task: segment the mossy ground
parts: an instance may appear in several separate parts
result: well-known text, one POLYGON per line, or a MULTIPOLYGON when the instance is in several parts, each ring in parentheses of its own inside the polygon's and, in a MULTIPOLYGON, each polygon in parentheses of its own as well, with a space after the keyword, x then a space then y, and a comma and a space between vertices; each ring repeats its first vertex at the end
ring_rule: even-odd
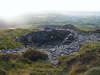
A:
POLYGON ((100 45, 99 47, 100 43, 98 42, 89 43, 91 42, 83 44, 81 48, 80 47, 80 52, 77 52, 70 55, 61 56, 58 58, 59 62, 59 64, 55 66, 51 64, 51 63, 44 60, 31 61, 30 59, 23 57, 23 55, 22 54, 18 54, 16 57, 16 54, 13 54, 11 57, 7 58, 3 58, 2 60, 2 56, 3 54, 0 55, 0 73, 1 73, 0 75, 99 75, 100 71, 100 45))
POLYGON ((21 43, 14 41, 15 38, 23 34, 25 34, 31 31, 36 30, 40 30, 38 29, 0 29, 0 49, 12 49, 17 47, 21 47, 23 45, 21 43))
MULTIPOLYGON (((49 62, 43 60, 33 61, 29 60, 28 58, 24 58, 22 54, 18 54, 16 57, 16 54, 13 54, 11 58, 9 60, 7 59, 2 58, 3 53, 0 53, 0 75, 99 75, 100 71, 100 42, 87 42, 89 43, 85 43, 81 45, 80 51, 72 54, 58 57, 59 63, 59 64, 55 66, 53 65, 49 62)), ((12 40, 14 38, 21 35, 22 34, 24 34, 30 31, 30 30, 25 29, 21 30, 22 29, 18 29, 14 30, 4 30, 0 31, 0 41, 1 43, 0 48, 6 48, 4 47, 10 48, 10 46, 9 46, 11 43, 15 44, 16 42, 12 40), (4 42, 4 41, 7 42, 7 46, 4 42), (9 41, 11 42, 8 42, 9 41)), ((18 45, 16 45, 12 47, 14 47, 14 48, 18 45)))
MULTIPOLYGON (((59 57, 60 63, 60 65, 62 65, 68 74, 69 75, 88 75, 88 72, 91 72, 90 69, 97 68, 99 68, 100 66, 100 42, 91 42, 93 43, 89 42, 88 43, 84 43, 81 47, 79 52, 74 53, 70 55, 62 56, 64 57, 59 57)), ((89 75, 92 75, 92 73, 89 73, 89 75)), ((99 75, 97 74, 99 73, 95 74, 93 75, 99 75)), ((94 70, 93 72, 95 72, 94 70)))

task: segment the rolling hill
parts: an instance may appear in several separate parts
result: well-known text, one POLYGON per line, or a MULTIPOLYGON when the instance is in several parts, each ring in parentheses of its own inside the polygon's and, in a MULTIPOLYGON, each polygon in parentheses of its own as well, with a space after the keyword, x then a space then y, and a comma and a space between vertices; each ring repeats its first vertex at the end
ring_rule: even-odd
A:
POLYGON ((3 27, 13 27, 17 28, 15 27, 20 28, 32 28, 42 25, 59 25, 72 24, 77 26, 81 28, 88 28, 86 29, 91 28, 89 29, 100 26, 100 12, 64 12, 62 13, 50 13, 34 14, 26 14, 19 16, 15 17, 11 20, 7 20, 7 19, 3 21, 1 19, 0 24, 0 28, 3 27))

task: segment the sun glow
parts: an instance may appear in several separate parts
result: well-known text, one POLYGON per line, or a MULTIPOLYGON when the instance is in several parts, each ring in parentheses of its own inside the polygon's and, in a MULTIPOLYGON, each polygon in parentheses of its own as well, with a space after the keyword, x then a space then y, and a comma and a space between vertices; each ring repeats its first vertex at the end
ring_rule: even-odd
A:
POLYGON ((44 11, 52 11, 50 12, 55 11, 100 11, 100 0, 0 0, 0 16, 6 18, 12 17, 22 14, 31 13, 29 12, 35 13, 39 12, 40 13, 44 11))

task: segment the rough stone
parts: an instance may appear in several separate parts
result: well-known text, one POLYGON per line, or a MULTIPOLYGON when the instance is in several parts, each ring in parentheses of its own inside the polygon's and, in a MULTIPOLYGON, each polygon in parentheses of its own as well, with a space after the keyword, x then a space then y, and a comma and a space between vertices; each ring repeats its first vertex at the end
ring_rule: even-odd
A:
POLYGON ((51 61, 55 66, 57 63, 59 62, 57 62, 55 57, 60 56, 67 54, 71 54, 71 53, 79 51, 80 45, 81 44, 85 42, 89 42, 100 41, 100 33, 91 33, 93 32, 87 33, 83 32, 78 29, 72 25, 68 24, 70 25, 66 25, 56 29, 56 28, 52 30, 52 28, 50 31, 50 28, 42 31, 32 32, 29 33, 25 35, 19 36, 21 37, 16 38, 16 41, 18 41, 24 44, 25 45, 36 45, 37 47, 46 48, 48 49, 45 51, 43 51, 49 55, 50 62, 51 61))

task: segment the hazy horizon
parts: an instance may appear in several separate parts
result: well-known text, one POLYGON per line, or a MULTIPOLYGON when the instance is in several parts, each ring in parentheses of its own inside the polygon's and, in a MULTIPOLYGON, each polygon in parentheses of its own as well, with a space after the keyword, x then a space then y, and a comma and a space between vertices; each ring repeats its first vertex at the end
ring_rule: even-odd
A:
POLYGON ((98 0, 91 0, 93 1, 89 0, 4 0, 0 1, 0 17, 6 18, 10 18, 20 15, 32 13, 35 14, 35 13, 39 13, 52 12, 52 13, 59 12, 64 12, 71 11, 75 12, 73 11, 78 12, 85 12, 83 11, 88 12, 92 12, 96 11, 99 12, 100 10, 100 3, 99 5, 100 1, 98 0))

